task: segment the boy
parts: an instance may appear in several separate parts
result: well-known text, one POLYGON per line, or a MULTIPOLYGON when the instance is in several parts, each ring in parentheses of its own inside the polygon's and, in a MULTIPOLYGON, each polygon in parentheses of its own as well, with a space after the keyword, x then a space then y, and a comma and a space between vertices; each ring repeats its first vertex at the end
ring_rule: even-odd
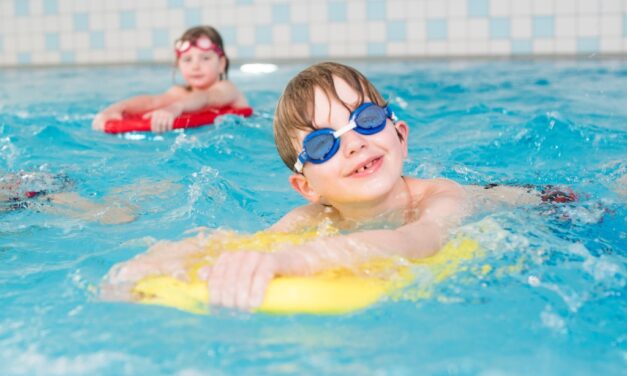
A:
MULTIPOLYGON (((211 304, 250 310, 262 304, 267 285, 277 275, 310 275, 327 268, 355 265, 373 258, 398 256, 408 258, 419 258, 433 255, 445 243, 449 230, 461 223, 461 219, 472 212, 470 196, 483 191, 480 187, 466 189, 451 180, 407 178, 402 175, 403 160, 407 155, 408 124, 397 119, 374 86, 360 73, 353 68, 335 63, 322 63, 307 68, 290 81, 278 103, 274 123, 275 142, 282 161, 295 172, 288 178, 292 187, 311 203, 291 211, 268 230, 279 232, 296 232, 328 224, 347 234, 320 237, 301 245, 288 245, 273 253, 249 252, 222 253, 212 267, 199 270, 200 276, 209 282, 211 304)), ((184 255, 201 250, 209 239, 200 236, 175 243, 156 244, 151 251, 112 271, 108 277, 108 283, 132 282, 154 272, 173 274, 184 272, 184 255)), ((492 202, 537 203, 541 199, 520 189, 500 186, 489 190, 492 202)))

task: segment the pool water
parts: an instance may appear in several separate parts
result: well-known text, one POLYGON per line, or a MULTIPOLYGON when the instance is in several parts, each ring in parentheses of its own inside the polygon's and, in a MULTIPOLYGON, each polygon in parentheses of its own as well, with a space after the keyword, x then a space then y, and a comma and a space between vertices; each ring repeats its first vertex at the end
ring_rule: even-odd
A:
POLYGON ((172 82, 171 68, 163 66, 0 70, 0 170, 67 174, 79 195, 97 202, 111 196, 134 206, 138 219, 128 224, 106 225, 44 211, 24 210, 0 214, 0 375, 71 375, 332 374, 561 375, 622 375, 627 366, 626 236, 627 134, 627 63, 619 60, 583 60, 579 61, 512 61, 355 63, 389 99, 398 116, 410 124, 409 155, 405 174, 425 178, 443 176, 465 184, 564 184, 579 193, 581 200, 572 205, 510 208, 476 214, 461 231, 479 242, 486 255, 434 287, 431 298, 415 300, 411 290, 429 283, 429 271, 417 269, 418 282, 396 297, 357 313, 341 316, 276 316, 227 312, 201 317, 162 307, 100 302, 94 291, 111 266, 142 252, 158 239, 182 239, 185 231, 196 227, 223 228, 249 233, 264 229, 303 201, 287 184, 288 172, 275 151, 271 129, 274 106, 286 82, 304 66, 287 64, 271 74, 254 75, 233 70, 230 77, 246 94, 257 114, 247 120, 229 116, 214 126, 162 135, 142 134, 115 136, 93 132, 89 125, 96 112, 112 102, 132 95, 164 91, 172 82))

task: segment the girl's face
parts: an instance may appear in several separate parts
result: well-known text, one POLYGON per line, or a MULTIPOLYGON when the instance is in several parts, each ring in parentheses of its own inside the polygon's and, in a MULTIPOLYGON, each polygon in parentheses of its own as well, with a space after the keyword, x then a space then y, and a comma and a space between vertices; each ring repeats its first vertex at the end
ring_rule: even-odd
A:
POLYGON ((220 75, 224 73, 226 62, 225 57, 220 55, 214 50, 207 50, 201 49, 193 45, 191 48, 181 53, 178 59, 177 65, 186 82, 191 86, 192 90, 206 90, 220 80, 220 75))

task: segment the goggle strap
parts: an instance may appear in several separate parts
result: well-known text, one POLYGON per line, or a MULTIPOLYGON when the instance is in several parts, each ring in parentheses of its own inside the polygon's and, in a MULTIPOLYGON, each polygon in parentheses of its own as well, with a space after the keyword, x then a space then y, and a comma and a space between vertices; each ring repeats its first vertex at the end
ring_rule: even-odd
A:
POLYGON ((354 119, 351 119, 349 123, 345 126, 333 132, 333 135, 335 139, 339 138, 344 134, 353 129, 356 128, 357 124, 355 123, 354 119))

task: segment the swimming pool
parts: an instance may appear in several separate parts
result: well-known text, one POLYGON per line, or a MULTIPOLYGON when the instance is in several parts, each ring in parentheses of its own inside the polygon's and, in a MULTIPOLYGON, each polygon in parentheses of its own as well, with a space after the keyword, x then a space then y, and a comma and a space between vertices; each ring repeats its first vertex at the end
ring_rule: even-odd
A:
POLYGON ((410 157, 405 166, 406 174, 421 177, 444 176, 465 184, 564 184, 583 194, 580 203, 555 209, 520 208, 476 215, 464 229, 487 251, 479 265, 490 265, 489 273, 477 273, 472 266, 434 287, 434 297, 425 300, 399 299, 384 301, 365 311, 345 316, 274 316, 224 312, 214 316, 197 316, 166 308, 98 302, 93 290, 112 265, 140 253, 157 239, 180 239, 186 230, 200 226, 250 232, 263 229, 303 200, 287 185, 288 172, 274 151, 271 127, 274 104, 287 81, 304 66, 287 65, 270 74, 254 75, 232 71, 232 78, 248 96, 257 114, 250 119, 226 118, 217 126, 163 135, 111 136, 90 131, 92 115, 109 103, 134 94, 158 92, 172 83, 168 66, 2 70, 0 74, 0 170, 63 173, 72 179, 79 194, 96 201, 112 193, 136 206, 139 218, 132 223, 109 226, 28 209, 0 215, 0 375, 244 374, 449 374, 454 375, 621 374, 627 365, 625 179, 627 172, 627 62, 612 60, 575 61, 549 61, 356 63, 410 125, 410 157), (144 191, 167 184, 171 187, 159 196, 144 196, 144 191), (497 225, 499 231, 481 232, 487 222, 497 225))

